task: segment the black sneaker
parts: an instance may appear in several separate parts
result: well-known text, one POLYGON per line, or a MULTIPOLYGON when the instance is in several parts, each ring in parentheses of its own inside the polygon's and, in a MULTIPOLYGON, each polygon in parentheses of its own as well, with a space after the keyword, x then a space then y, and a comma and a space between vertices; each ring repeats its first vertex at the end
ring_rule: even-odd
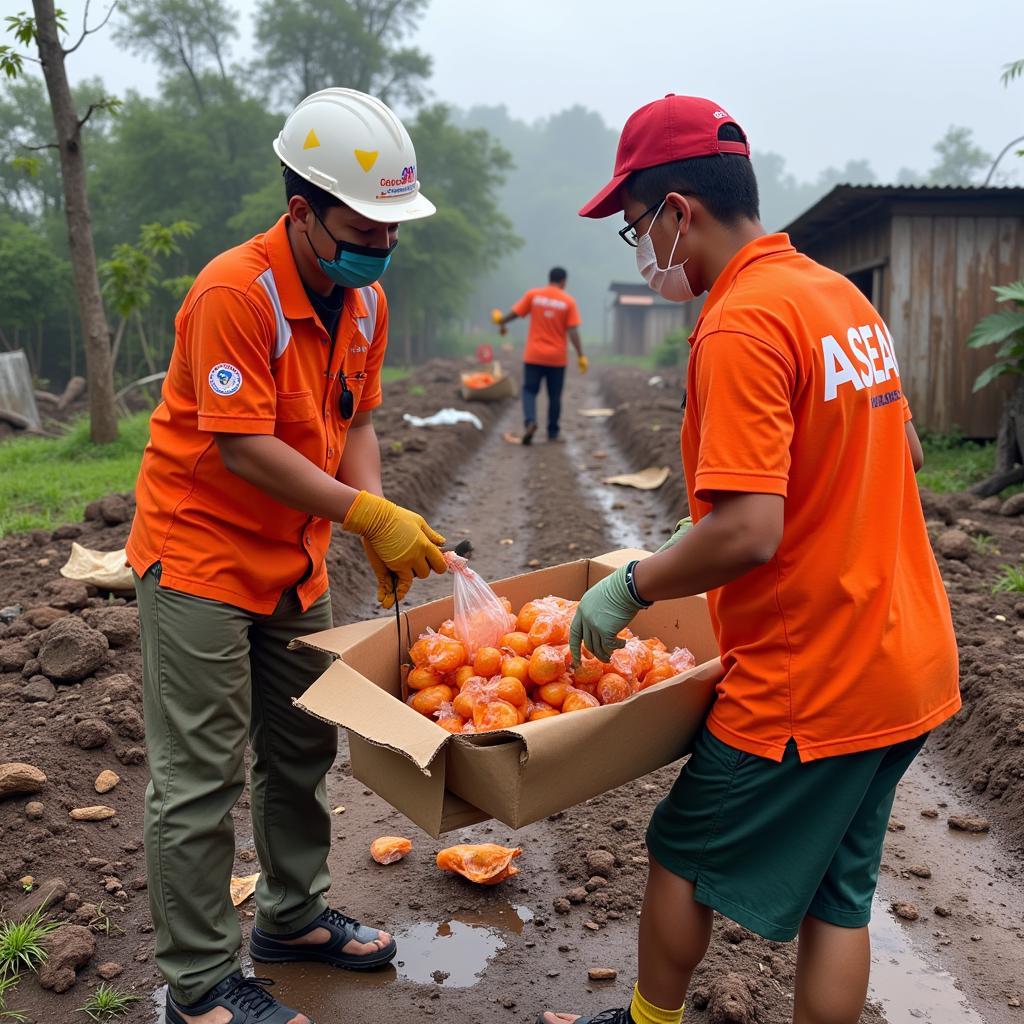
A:
POLYGON ((521 440, 521 444, 525 446, 531 445, 534 436, 537 430, 537 424, 528 424, 525 428, 521 440))
MULTIPOLYGON (((634 1024, 628 1008, 616 1008, 601 1011, 590 1017, 579 1017, 574 1024, 634 1024)), ((543 1012, 538 1018, 536 1024, 546 1024, 543 1012)))
POLYGON ((300 1013, 280 1003, 265 990, 274 984, 273 980, 261 978, 244 978, 239 971, 222 980, 201 999, 189 1005, 176 1004, 168 991, 166 1002, 165 1015, 167 1024, 188 1024, 181 1015, 198 1016, 208 1012, 217 1007, 223 1007, 233 1012, 229 1024, 287 1024, 300 1013))

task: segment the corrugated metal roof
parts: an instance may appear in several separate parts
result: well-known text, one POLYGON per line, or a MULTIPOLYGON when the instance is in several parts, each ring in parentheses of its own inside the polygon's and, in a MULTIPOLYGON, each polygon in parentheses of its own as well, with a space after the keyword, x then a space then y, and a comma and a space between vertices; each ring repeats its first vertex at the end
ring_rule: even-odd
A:
POLYGON ((944 186, 922 185, 865 185, 839 184, 783 229, 802 244, 826 231, 836 223, 856 216, 875 205, 902 200, 913 202, 931 200, 955 199, 960 201, 1002 199, 1020 196, 1020 213, 1024 218, 1024 188, 1012 186, 944 186))

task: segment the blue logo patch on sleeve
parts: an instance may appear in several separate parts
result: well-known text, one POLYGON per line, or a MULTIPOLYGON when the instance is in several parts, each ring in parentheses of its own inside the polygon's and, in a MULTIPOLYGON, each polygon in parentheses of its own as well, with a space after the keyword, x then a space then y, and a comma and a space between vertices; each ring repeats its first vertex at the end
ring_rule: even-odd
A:
POLYGON ((241 387, 243 378, 238 368, 229 363, 219 363, 212 368, 208 378, 210 387, 216 394, 227 397, 236 393, 241 387))

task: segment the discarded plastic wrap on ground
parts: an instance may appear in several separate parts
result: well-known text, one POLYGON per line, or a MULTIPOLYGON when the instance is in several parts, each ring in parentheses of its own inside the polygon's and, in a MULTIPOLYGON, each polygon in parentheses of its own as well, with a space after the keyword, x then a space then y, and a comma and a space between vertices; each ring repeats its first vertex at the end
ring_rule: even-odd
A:
POLYGON ((659 488, 667 481, 670 471, 668 467, 649 467, 638 472, 607 477, 603 479, 603 483, 635 488, 643 490, 654 490, 659 488))
POLYGON ((416 428, 432 426, 443 426, 456 425, 463 422, 470 423, 480 430, 484 429, 480 419, 473 413, 463 410, 459 410, 448 407, 440 410, 436 413, 428 417, 418 417, 407 413, 403 415, 403 420, 416 428))
POLYGON ((522 848, 507 848, 494 844, 463 844, 443 849, 437 854, 436 863, 441 870, 457 873, 471 881, 481 885, 495 885, 506 879, 519 873, 512 861, 521 855, 522 848))
POLYGON ((134 593, 134 583, 131 569, 126 563, 126 553, 124 549, 110 552, 101 552, 86 548, 73 541, 69 560, 60 570, 62 576, 94 586, 101 590, 107 590, 120 593, 134 593))

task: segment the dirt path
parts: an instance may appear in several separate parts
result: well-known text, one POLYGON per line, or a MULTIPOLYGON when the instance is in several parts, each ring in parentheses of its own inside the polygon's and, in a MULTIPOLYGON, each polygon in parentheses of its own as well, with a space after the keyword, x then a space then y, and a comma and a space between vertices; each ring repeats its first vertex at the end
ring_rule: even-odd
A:
MULTIPOLYGON (((643 831, 651 811, 679 771, 676 765, 514 833, 494 822, 432 840, 349 776, 345 751, 328 779, 331 804, 336 808, 331 866, 334 904, 395 931, 402 948, 397 963, 384 973, 364 977, 299 965, 258 969, 278 982, 274 992, 325 1024, 350 1020, 409 1022, 431 1015, 445 1020, 530 1022, 547 1005, 587 1013, 625 1001, 635 973, 636 918, 644 879, 643 831), (449 843, 483 840, 524 847, 520 875, 494 890, 479 890, 434 868, 435 851, 449 843), (405 862, 382 869, 367 856, 370 840, 382 834, 406 834, 416 846, 405 862), (617 867, 609 886, 586 893, 585 853, 597 848, 613 853, 617 867), (608 984, 588 982, 588 967, 615 967, 619 979, 608 984)), ((426 512, 451 541, 472 539, 477 571, 492 579, 625 546, 657 547, 678 515, 678 481, 653 494, 610 488, 600 478, 650 464, 677 467, 678 403, 671 381, 648 394, 646 380, 613 370, 615 387, 570 373, 562 444, 520 448, 501 441, 503 431, 520 428, 518 404, 484 411, 485 433, 411 430, 400 423, 401 406, 422 414, 451 403, 450 368, 433 366, 409 389, 397 389, 381 429, 388 491, 426 512), (612 421, 579 416, 578 409, 606 405, 617 386, 626 404, 612 421)), ((892 1024, 1018 1021, 1024 963, 1024 911, 1013 764, 993 738, 972 765, 972 733, 948 731, 931 743, 899 793, 876 905, 873 995, 892 1024), (945 820, 953 813, 991 816, 993 832, 979 838, 951 832, 945 820), (898 921, 889 908, 895 900, 915 903, 918 921, 898 921)), ((35 760, 52 776, 45 820, 25 823, 24 800, 0 803, 1 882, 7 908, 20 898, 17 881, 22 873, 63 878, 86 899, 105 902, 122 934, 102 935, 93 966, 63 998, 40 992, 31 981, 10 1006, 29 1009, 36 1024, 75 1022, 97 963, 115 959, 126 967, 118 982, 145 996, 126 1019, 131 1024, 156 1024, 160 991, 153 963, 136 808, 146 782, 144 752, 132 733, 130 684, 138 679, 137 649, 128 641, 93 679, 59 689, 52 703, 24 703, 22 671, 0 672, 0 759, 35 760), (124 779, 113 795, 120 831, 62 824, 65 809, 83 802, 96 772, 112 762, 124 779), (117 734, 107 747, 81 750, 69 737, 77 718, 109 719, 117 734), (103 892, 106 867, 114 867, 125 882, 123 898, 103 892)), ((695 979, 686 1018, 697 1023, 780 1024, 790 1019, 795 947, 763 941, 719 919, 711 953, 695 979)), ((958 629, 970 644, 972 694, 989 685, 1020 689, 1010 631, 1016 628, 1012 599, 998 606, 1004 621, 993 624, 985 580, 995 564, 1020 554, 1006 523, 987 520, 1004 550, 944 567, 959 615, 958 629)), ((28 609, 51 601, 47 590, 70 540, 28 535, 0 543, 0 607, 16 599, 28 609)), ((330 555, 338 622, 374 615, 366 571, 353 547, 341 537, 330 555)), ((236 875, 256 871, 245 797, 238 807, 236 875)), ((128 526, 93 524, 79 538, 100 547, 116 547, 128 526)), ((450 592, 448 580, 418 582, 411 596, 418 603, 450 592)), ((0 655, 32 640, 32 632, 0 629, 0 655)), ((964 511, 951 505, 928 513, 948 526, 964 511)), ((991 732, 1014 733, 995 704, 991 732)), ((862 1019, 877 1022, 883 1013, 873 1004, 862 1019)), ((248 903, 239 911, 247 931, 253 911, 248 903)), ((582 750, 568 756, 599 759, 601 751, 582 750)))

